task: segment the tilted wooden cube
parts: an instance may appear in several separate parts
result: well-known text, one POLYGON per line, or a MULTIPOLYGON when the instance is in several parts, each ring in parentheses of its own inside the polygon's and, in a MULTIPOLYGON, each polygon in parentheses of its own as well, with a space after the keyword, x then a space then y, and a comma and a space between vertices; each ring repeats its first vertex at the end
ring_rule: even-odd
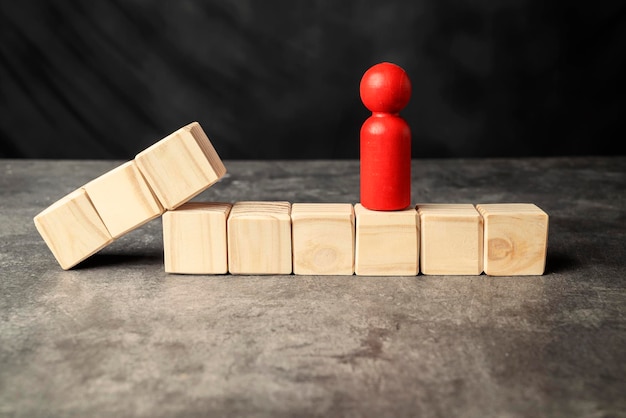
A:
POLYGON ((357 275, 399 276, 404 275, 418 275, 419 234, 418 212, 413 208, 399 211, 375 211, 367 209, 360 204, 355 204, 356 224, 355 271, 357 275))
POLYGON ((226 169, 210 141, 198 123, 193 122, 168 136, 138 154, 135 159, 139 168, 153 191, 164 208, 171 210, 186 202, 215 183, 226 173, 226 169))
POLYGON ((175 210, 165 212, 162 219, 163 223, 163 236, 165 271, 169 273, 194 274, 224 274, 228 272, 226 224, 232 205, 227 203, 187 202, 175 210))
POLYGON ((74 266, 112 242, 112 238, 107 229, 87 195, 86 191, 81 188, 67 195, 34 217, 34 222, 37 229, 61 267, 66 270, 74 266))
POLYGON ((293 203, 291 211, 292 226, 293 270, 294 274, 313 275, 353 275, 354 269, 355 217, 352 204, 330 203, 293 203))
POLYGON ((417 204, 417 208, 420 219, 420 269, 423 274, 430 275, 480 275, 483 271, 483 219, 479 213, 472 204, 417 204))
POLYGON ((487 275, 495 276, 540 275, 544 273, 546 260, 548 232, 548 214, 534 204, 520 203, 506 203, 502 204, 480 204, 476 206, 483 217, 485 233, 484 244, 484 270, 487 275))
POLYGON ((164 210, 156 198, 137 167, 134 161, 129 161, 104 174, 88 183, 84 187, 90 199, 112 237, 115 239, 157 217, 161 215, 164 210))
POLYGON ((237 202, 233 206, 229 216, 227 225, 228 237, 228 253, 229 271, 233 274, 292 274, 292 255, 290 202, 237 202))

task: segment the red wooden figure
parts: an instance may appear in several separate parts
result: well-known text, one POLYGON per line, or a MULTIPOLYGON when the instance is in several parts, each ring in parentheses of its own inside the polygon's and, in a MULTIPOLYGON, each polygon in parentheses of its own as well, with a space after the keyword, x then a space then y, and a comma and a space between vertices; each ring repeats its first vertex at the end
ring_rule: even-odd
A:
POLYGON ((411 94, 411 83, 405 71, 395 64, 384 62, 373 66, 364 73, 360 85, 360 94, 362 102, 373 114, 362 125, 360 133, 360 203, 368 209, 382 211, 401 210, 407 208, 411 202, 411 133, 408 124, 397 114, 408 104, 411 94))

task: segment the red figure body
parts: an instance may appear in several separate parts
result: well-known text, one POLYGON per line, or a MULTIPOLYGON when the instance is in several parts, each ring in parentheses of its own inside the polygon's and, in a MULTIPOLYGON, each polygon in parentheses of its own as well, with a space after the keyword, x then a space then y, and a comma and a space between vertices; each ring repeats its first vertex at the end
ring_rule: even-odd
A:
POLYGON ((364 122, 360 132, 360 160, 361 204, 368 209, 384 211, 407 209, 411 202, 411 133, 408 124, 398 114, 408 103, 411 93, 411 86, 409 78, 403 69, 397 65, 384 62, 371 67, 363 76, 360 86, 360 93, 363 103, 374 114, 364 122))

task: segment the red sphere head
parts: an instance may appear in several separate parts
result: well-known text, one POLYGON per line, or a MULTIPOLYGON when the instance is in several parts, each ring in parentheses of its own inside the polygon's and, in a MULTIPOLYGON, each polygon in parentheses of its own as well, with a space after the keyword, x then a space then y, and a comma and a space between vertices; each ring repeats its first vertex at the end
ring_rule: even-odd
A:
POLYGON ((411 83, 409 78, 405 71, 399 66, 395 64, 387 62, 383 62, 373 66, 366 71, 361 79, 360 88, 360 95, 363 103, 371 112, 397 113, 401 110, 408 104, 411 94, 411 83))

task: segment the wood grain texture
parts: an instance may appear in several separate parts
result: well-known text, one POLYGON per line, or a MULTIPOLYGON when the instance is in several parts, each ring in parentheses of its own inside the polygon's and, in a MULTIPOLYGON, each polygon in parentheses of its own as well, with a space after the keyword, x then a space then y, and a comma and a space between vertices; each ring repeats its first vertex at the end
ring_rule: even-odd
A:
POLYGON ((480 275, 483 271, 483 220, 481 216, 472 204, 418 204, 416 206, 420 219, 420 271, 427 275, 480 275))
POLYGON ((189 202, 182 205, 177 209, 165 212, 163 216, 163 239, 165 271, 169 273, 194 274, 224 274, 228 272, 226 222, 232 206, 228 203, 189 202))
POLYGON ((542 275, 545 269, 548 235, 548 214, 534 204, 522 203, 503 203, 499 204, 480 204, 475 206, 484 218, 484 269, 486 274, 493 276, 535 275, 542 275))
POLYGON ((112 242, 113 240, 106 227, 83 189, 78 189, 64 197, 34 217, 35 226, 61 267, 66 270, 74 266, 112 242))
POLYGON ((291 224, 290 212, 291 206, 289 202, 260 202, 248 201, 235 203, 229 216, 227 225, 228 235, 228 249, 229 271, 233 274, 290 274, 292 270, 292 257, 291 224))
POLYGON ((115 239, 161 215, 164 210, 156 198, 137 167, 135 161, 129 161, 89 182, 84 187, 91 201, 112 237, 115 239))
POLYGON ((360 203, 354 206, 356 218, 355 271, 357 275, 399 276, 418 274, 419 232, 419 225, 417 211, 413 208, 400 211, 374 211, 366 209, 360 203))
POLYGON ((346 203, 293 203, 291 211, 292 229, 293 265, 293 274, 320 275, 352 275, 354 271, 355 219, 353 205, 346 203))
POLYGON ((140 170, 162 205, 165 209, 172 210, 186 202, 215 183, 226 173, 226 169, 214 147, 198 122, 192 122, 159 141, 137 155, 135 159, 140 170))

